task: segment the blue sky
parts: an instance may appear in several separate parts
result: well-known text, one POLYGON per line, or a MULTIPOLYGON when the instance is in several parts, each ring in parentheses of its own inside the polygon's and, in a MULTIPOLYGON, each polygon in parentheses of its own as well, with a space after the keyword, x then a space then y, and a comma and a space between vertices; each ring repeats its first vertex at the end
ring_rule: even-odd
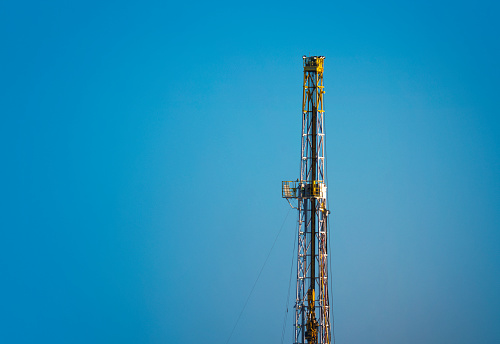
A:
MULTIPOLYGON (((0 88, 2 169, 0 227, 0 261, 2 265, 0 336, 1 343, 225 343, 279 230, 284 225, 230 343, 280 342, 293 253, 296 215, 281 197, 281 181, 299 177, 302 55, 326 55, 324 76, 329 190, 332 235, 335 330, 337 343, 500 343, 500 102, 499 4, 483 0, 474 2, 450 1, 250 2, 57 2, 4 1, 0 6, 0 88)), ((284 343, 292 342, 292 316, 289 312, 284 343)))

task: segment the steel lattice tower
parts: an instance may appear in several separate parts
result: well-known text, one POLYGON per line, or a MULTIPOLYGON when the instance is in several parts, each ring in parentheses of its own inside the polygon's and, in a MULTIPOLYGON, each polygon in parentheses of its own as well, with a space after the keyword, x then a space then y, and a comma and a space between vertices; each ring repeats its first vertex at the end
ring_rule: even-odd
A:
POLYGON ((325 143, 323 97, 323 76, 324 56, 303 56, 304 73, 302 111, 302 128, 300 178, 296 181, 283 181, 282 186, 282 196, 288 200, 297 199, 297 208, 299 213, 298 226, 297 283, 296 290, 295 315, 295 337, 294 344, 329 344, 331 340, 327 254, 327 220, 329 212, 326 207, 327 195, 325 161, 325 143))

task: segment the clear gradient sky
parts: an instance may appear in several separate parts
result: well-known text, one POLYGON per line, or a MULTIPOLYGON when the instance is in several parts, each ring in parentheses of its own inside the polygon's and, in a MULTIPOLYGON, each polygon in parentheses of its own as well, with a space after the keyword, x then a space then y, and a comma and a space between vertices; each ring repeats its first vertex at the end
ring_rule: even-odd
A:
MULTIPOLYGON (((335 334, 338 344, 500 343, 500 7, 496 1, 362 1, 302 2, 62 1, 5 1, 0 3, 0 141, 1 152, 0 263, 0 343, 225 343, 284 219, 288 218, 230 342, 235 344, 280 343, 297 217, 281 197, 281 181, 299 176, 302 55, 326 55, 324 77, 330 209, 332 213, 335 334)), ((293 317, 289 314, 284 343, 291 343, 293 317)))

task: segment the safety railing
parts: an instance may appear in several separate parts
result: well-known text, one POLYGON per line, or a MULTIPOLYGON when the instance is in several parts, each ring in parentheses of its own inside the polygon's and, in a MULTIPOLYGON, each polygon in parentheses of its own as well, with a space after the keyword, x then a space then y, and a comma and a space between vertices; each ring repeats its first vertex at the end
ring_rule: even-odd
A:
POLYGON ((326 198, 326 185, 321 181, 314 181, 310 183, 295 181, 282 181, 282 198, 326 198))
POLYGON ((297 198, 298 181, 283 181, 282 184, 282 197, 285 198, 297 198))

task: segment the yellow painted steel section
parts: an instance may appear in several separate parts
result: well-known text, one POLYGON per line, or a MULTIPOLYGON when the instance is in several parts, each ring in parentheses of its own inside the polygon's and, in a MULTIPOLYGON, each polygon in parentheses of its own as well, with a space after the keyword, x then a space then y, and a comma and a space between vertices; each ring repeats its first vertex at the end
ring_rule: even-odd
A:
POLYGON ((313 57, 308 57, 304 58, 304 69, 305 73, 306 71, 311 72, 309 71, 323 73, 323 69, 324 57, 322 56, 311 56, 313 57))
POLYGON ((317 343, 317 334, 318 322, 316 318, 315 311, 315 293, 314 289, 309 289, 307 293, 308 301, 309 314, 308 319, 306 325, 306 331, 305 336, 309 343, 317 343))
POLYGON ((320 197, 321 193, 321 187, 323 183, 318 181, 314 181, 311 188, 311 196, 314 197, 320 197))

